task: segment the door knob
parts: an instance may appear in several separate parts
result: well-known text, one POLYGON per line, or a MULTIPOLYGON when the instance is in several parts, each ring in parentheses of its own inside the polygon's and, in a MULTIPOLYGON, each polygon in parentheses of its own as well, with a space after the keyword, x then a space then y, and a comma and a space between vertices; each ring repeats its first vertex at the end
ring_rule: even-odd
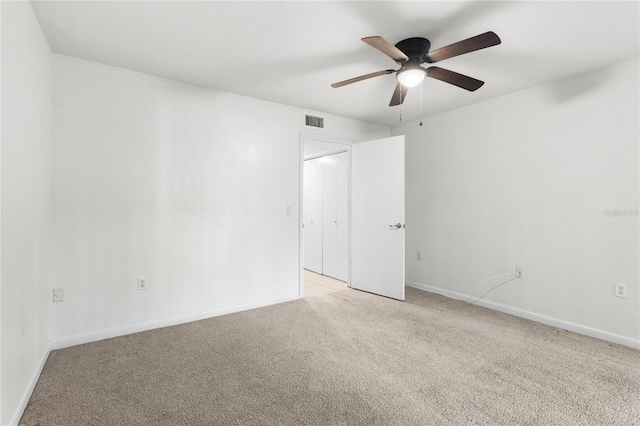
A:
POLYGON ((390 229, 400 229, 404 226, 400 223, 398 223, 394 225, 389 225, 390 229))

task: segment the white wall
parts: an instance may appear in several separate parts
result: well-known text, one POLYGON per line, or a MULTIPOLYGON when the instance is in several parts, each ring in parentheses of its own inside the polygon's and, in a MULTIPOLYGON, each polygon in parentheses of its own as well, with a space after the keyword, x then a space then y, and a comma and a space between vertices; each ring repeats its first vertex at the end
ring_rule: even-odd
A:
MULTIPOLYGON (((75 339, 161 320, 297 298, 299 267, 299 220, 300 132, 311 133, 304 126, 302 110, 59 55, 54 55, 53 137, 54 141, 52 287, 64 287, 65 301, 51 306, 51 338, 71 342, 75 339), (136 291, 136 277, 148 277, 148 290, 136 291), (286 215, 286 206, 293 206, 293 215, 286 215)), ((320 134, 356 140, 371 139, 390 135, 390 128, 324 114, 326 127, 320 134)))
POLYGON ((525 278, 508 283, 486 297, 489 301, 601 331, 637 341, 640 336, 639 233, 638 217, 606 217, 606 209, 635 210, 639 209, 639 66, 636 58, 583 75, 541 86, 424 119, 424 127, 413 121, 393 128, 391 133, 407 135, 407 281, 466 295, 471 294, 476 284, 494 274, 513 271, 516 265, 524 266, 525 278), (614 282, 628 283, 628 299, 614 297, 614 282), (416 260, 416 250, 424 250, 424 261, 416 260))
POLYGON ((2 14, 2 56, 1 207, 1 372, 1 403, 0 424, 9 424, 17 413, 31 384, 39 372, 40 361, 45 353, 48 340, 48 318, 49 296, 48 273, 50 216, 51 130, 51 52, 38 24, 29 2, 1 2, 2 14))

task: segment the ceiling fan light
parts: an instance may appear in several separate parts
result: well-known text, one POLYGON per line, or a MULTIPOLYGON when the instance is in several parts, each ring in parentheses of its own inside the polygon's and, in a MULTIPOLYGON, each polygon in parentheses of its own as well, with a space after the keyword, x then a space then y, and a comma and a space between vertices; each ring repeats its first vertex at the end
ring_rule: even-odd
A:
POLYGON ((426 73, 422 68, 412 68, 410 69, 406 69, 402 71, 397 74, 397 79, 399 83, 408 88, 417 86, 424 80, 426 73))

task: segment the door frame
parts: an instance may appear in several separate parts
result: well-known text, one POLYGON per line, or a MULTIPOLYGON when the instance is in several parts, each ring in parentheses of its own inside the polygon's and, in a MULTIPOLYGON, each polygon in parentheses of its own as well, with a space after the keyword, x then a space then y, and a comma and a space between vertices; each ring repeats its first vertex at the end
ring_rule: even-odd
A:
POLYGON ((298 230, 299 232, 298 281, 298 298, 304 298, 304 236, 303 221, 304 195, 303 191, 304 185, 304 146, 305 140, 324 142, 339 145, 334 152, 328 152, 309 157, 308 159, 318 158, 342 152, 347 152, 347 173, 348 177, 347 188, 347 257, 347 283, 350 287, 351 275, 351 177, 351 147, 353 141, 342 138, 320 135, 312 133, 300 132, 299 141, 299 222, 298 230))

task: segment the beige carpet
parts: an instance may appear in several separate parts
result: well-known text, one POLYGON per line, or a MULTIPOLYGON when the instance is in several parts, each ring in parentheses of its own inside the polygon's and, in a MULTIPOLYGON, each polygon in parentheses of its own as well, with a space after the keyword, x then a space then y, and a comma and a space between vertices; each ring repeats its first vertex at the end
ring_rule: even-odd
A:
POLYGON ((353 290, 343 291, 193 323, 77 346, 52 352, 22 419, 21 425, 478 425, 640 425, 640 351, 589 338, 414 289, 407 288, 407 301, 399 302, 353 290))

